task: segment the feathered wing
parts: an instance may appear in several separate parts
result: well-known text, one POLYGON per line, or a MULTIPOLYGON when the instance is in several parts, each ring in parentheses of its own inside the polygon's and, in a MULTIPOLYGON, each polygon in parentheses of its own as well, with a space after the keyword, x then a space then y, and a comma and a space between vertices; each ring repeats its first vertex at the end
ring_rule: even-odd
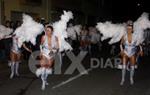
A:
POLYGON ((35 22, 32 17, 28 16, 30 15, 23 14, 23 21, 22 25, 15 30, 15 33, 18 38, 18 43, 19 47, 21 47, 23 42, 29 42, 30 41, 34 46, 36 43, 36 37, 43 32, 44 28, 42 24, 35 22))
POLYGON ((76 34, 75 30, 73 26, 69 27, 67 29, 67 36, 71 38, 76 38, 76 34))
POLYGON ((10 35, 13 31, 13 29, 5 27, 6 26, 0 25, 0 37, 1 39, 5 37, 6 36, 10 35))
POLYGON ((137 21, 134 22, 134 38, 136 39, 133 39, 137 42, 136 45, 142 44, 141 43, 145 40, 144 37, 144 30, 150 28, 150 24, 149 17, 148 13, 144 13, 141 15, 142 16, 138 18, 137 21))
POLYGON ((69 12, 64 11, 64 13, 61 17, 61 21, 60 19, 59 21, 54 23, 53 26, 54 30, 54 34, 57 38, 58 36, 59 46, 59 50, 60 52, 66 50, 72 50, 72 48, 69 43, 65 41, 65 38, 69 37, 67 35, 67 30, 66 32, 67 26, 67 22, 68 24, 69 20, 73 18, 73 16, 72 12, 68 11, 69 12))
POLYGON ((81 32, 81 27, 83 27, 81 25, 75 25, 75 26, 72 26, 67 28, 67 36, 74 39, 77 39, 77 35, 80 36, 80 32, 81 32), (77 35, 76 34, 77 34, 77 35))
POLYGON ((109 41, 109 44, 112 44, 117 42, 120 41, 123 36, 124 34, 125 36, 126 31, 125 24, 114 24, 110 22, 109 22, 100 23, 102 22, 98 23, 96 27, 103 36, 102 35, 102 40, 104 40, 110 38, 112 39, 109 41))
POLYGON ((73 27, 78 36, 80 35, 82 28, 81 30, 82 26, 80 25, 76 25, 73 27))

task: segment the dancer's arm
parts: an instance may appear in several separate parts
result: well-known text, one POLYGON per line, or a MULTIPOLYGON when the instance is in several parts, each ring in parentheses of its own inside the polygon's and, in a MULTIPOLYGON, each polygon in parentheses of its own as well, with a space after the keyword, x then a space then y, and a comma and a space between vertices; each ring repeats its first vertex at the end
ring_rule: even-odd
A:
POLYGON ((6 35, 8 36, 0 37, 0 40, 5 39, 11 38, 15 35, 6 35))
POLYGON ((125 54, 124 53, 123 45, 124 41, 124 37, 122 37, 120 45, 121 55, 125 54))
POLYGON ((14 35, 7 35, 9 36, 5 36, 4 39, 12 38, 14 35))
POLYGON ((42 36, 40 46, 40 50, 42 53, 42 49, 43 45, 45 38, 44 40, 45 36, 42 36))
POLYGON ((59 42, 58 37, 56 37, 57 47, 58 50, 60 46, 59 47, 59 42))
POLYGON ((32 53, 32 50, 28 48, 25 44, 23 44, 23 48, 27 50, 28 52, 32 53))
POLYGON ((42 51, 43 45, 45 38, 44 34, 41 38, 40 45, 40 58, 42 58, 42 51))
POLYGON ((141 43, 139 46, 140 50, 139 52, 140 56, 143 56, 144 55, 141 43))
POLYGON ((55 51, 55 53, 59 51, 59 41, 58 37, 55 36, 56 41, 56 45, 54 50, 53 51, 54 53, 55 51))

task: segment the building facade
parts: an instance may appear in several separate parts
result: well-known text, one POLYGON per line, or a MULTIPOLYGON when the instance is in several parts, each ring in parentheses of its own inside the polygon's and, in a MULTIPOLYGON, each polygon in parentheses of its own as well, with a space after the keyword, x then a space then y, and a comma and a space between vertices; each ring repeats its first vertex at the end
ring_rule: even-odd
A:
POLYGON ((74 15, 74 19, 72 22, 76 24, 82 24, 95 23, 98 16, 97 15, 99 11, 98 10, 100 9, 97 9, 99 5, 99 0, 63 0, 0 0, 1 2, 1 9, 0 14, 1 12, 0 18, 0 22, 3 22, 7 20, 15 21, 23 19, 22 18, 22 13, 26 13, 32 16, 33 18, 38 19, 44 18, 45 20, 49 22, 53 22, 59 19, 60 15, 62 14, 63 10, 68 10, 72 11, 74 15))

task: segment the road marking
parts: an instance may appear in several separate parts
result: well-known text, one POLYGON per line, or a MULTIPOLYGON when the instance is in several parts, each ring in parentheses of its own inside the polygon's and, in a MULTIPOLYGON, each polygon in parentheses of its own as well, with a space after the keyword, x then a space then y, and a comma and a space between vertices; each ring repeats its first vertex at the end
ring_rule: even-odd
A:
POLYGON ((91 68, 88 69, 77 75, 68 79, 67 80, 62 82, 59 84, 52 87, 52 89, 54 89, 62 86, 80 77, 88 73, 93 69, 91 68))

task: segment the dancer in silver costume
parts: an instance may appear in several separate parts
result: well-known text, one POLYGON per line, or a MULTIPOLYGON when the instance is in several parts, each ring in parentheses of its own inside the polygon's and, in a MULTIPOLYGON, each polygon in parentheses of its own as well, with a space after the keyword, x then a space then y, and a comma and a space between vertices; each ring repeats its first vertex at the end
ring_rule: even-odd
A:
POLYGON ((54 62, 54 57, 56 53, 58 50, 59 46, 58 42, 58 38, 57 37, 53 35, 53 27, 51 26, 46 26, 45 32, 46 31, 44 36, 42 37, 41 42, 40 49, 41 55, 41 59, 40 63, 41 67, 37 69, 36 74, 38 77, 41 76, 42 84, 42 88, 40 89, 44 90, 46 85, 48 85, 47 79, 48 75, 52 73, 52 66, 54 62))
MULTIPOLYGON (((135 38, 136 39, 133 35, 133 24, 130 20, 127 24, 127 33, 123 36, 120 47, 121 48, 122 62, 123 60, 122 71, 122 79, 120 85, 123 85, 125 81, 126 70, 128 62, 130 62, 130 84, 133 85, 134 83, 134 78, 133 80, 134 75, 136 60, 137 49, 136 42, 135 38)), ((142 47, 140 46, 139 45, 140 49, 140 53, 141 55, 143 54, 142 47)))
MULTIPOLYGON (((13 41, 11 42, 13 42, 12 45, 11 51, 10 54, 10 63, 9 64, 11 68, 11 73, 10 78, 12 79, 16 73, 17 76, 19 76, 18 70, 19 68, 19 64, 21 60, 21 51, 18 45, 18 38, 14 35, 13 34, 12 39, 13 41)), ((24 47, 27 51, 32 52, 30 49, 25 46, 25 44, 23 44, 23 49, 24 47)))

